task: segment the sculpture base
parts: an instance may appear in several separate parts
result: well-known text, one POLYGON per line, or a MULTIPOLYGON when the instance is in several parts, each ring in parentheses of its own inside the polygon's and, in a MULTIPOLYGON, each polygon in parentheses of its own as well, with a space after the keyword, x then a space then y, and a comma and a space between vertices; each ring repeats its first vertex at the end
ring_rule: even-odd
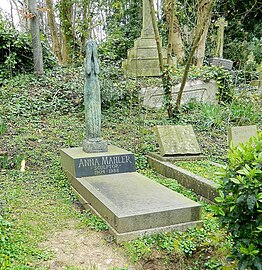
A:
POLYGON ((83 142, 83 151, 87 152, 88 153, 95 153, 104 152, 108 152, 108 145, 106 141, 101 140, 95 141, 97 140, 90 140, 84 139, 83 142))

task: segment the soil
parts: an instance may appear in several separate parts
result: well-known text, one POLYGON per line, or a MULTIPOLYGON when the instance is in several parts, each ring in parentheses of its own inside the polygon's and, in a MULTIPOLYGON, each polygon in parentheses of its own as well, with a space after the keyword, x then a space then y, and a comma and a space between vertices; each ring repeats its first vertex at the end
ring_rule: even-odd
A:
POLYGON ((135 270, 140 268, 132 266, 121 250, 114 242, 109 242, 104 239, 105 233, 93 231, 87 228, 81 228, 72 222, 67 228, 59 232, 56 232, 48 237, 47 241, 41 243, 41 247, 52 251, 53 255, 53 258, 45 262, 40 266, 47 267, 51 270, 56 270, 65 269, 68 267, 78 267, 82 269, 107 270, 114 268, 122 269, 135 270))

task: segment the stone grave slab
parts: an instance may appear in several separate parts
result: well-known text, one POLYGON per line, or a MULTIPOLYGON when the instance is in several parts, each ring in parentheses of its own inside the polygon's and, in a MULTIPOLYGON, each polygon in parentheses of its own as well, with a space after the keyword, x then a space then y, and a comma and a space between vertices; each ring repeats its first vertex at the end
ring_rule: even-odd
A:
POLYGON ((83 151, 82 147, 62 149, 60 150, 62 167, 68 171, 73 177, 80 177, 100 175, 119 173, 130 172, 136 172, 134 155, 130 152, 112 145, 108 145, 108 152, 91 153, 87 153, 83 151))
POLYGON ((256 125, 251 125, 249 126, 243 126, 229 127, 228 132, 228 142, 229 146, 233 141, 233 146, 237 146, 241 143, 246 143, 250 138, 254 136, 256 137, 257 135, 257 129, 256 125))
POLYGON ((79 198, 84 207, 91 209, 105 220, 109 225, 111 234, 115 237, 117 242, 126 241, 130 240, 142 235, 177 229, 184 230, 191 226, 201 225, 201 206, 197 203, 159 184, 136 172, 77 178, 71 176, 71 183, 79 198))
MULTIPOLYGON (((217 103, 216 95, 218 88, 216 81, 212 80, 208 82, 204 82, 200 80, 194 80, 192 81, 187 81, 183 93, 181 103, 182 105, 193 101, 204 102, 217 103)), ((158 109, 162 107, 163 103, 163 94, 164 92, 162 87, 145 87, 141 89, 141 95, 143 99, 143 106, 150 108, 156 108, 158 109)), ((181 84, 176 84, 172 89, 172 96, 175 101, 181 84)))
POLYGON ((219 67, 222 67, 227 70, 232 70, 233 65, 233 61, 230 60, 217 57, 214 57, 209 59, 210 64, 212 64, 219 67))
POLYGON ((174 126, 168 125, 170 126, 156 126, 156 133, 159 146, 160 150, 160 156, 173 156, 200 155, 201 151, 194 132, 192 125, 184 125, 186 126, 178 125, 174 126))

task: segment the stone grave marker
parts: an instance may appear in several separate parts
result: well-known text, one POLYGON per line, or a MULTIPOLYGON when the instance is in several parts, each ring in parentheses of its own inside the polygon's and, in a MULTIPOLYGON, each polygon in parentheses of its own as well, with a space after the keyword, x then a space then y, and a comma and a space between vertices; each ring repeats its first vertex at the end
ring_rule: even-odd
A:
POLYGON ((156 133, 159 145, 160 151, 160 156, 170 156, 197 155, 202 154, 194 132, 192 125, 184 125, 186 126, 179 125, 173 126, 156 126, 156 133))
MULTIPOLYGON (((160 76, 160 71, 158 55, 157 46, 154 33, 151 17, 150 10, 150 5, 149 0, 143 0, 143 18, 141 34, 139 38, 134 41, 134 47, 128 50, 127 54, 127 58, 122 63, 122 67, 124 71, 124 74, 126 77, 131 76, 139 77, 150 76, 160 76)), ((167 54, 167 50, 164 48, 162 48, 162 52, 165 63, 166 62, 167 54)), ((175 63, 175 59, 173 59, 173 63, 175 63)))
POLYGON ((215 57, 211 58, 210 61, 213 65, 220 66, 221 66, 228 70, 231 70, 233 65, 233 61, 227 59, 223 59, 223 55, 224 37, 224 33, 225 27, 229 26, 228 25, 228 22, 224 19, 226 18, 221 17, 220 19, 219 17, 215 23, 215 26, 218 27, 217 34, 217 42, 216 46, 215 57))
POLYGON ((183 230, 193 226, 201 225, 201 206, 197 203, 159 184, 136 172, 134 155, 130 152, 112 145, 109 145, 100 138, 101 120, 101 110, 99 84, 97 76, 99 69, 95 42, 91 41, 87 43, 87 52, 85 62, 85 72, 86 76, 85 87, 85 118, 86 137, 83 143, 83 147, 61 149, 61 164, 72 186, 84 208, 90 209, 106 221, 109 227, 110 233, 115 237, 117 242, 127 241, 146 234, 150 234, 158 232, 164 232, 176 229, 183 230))
POLYGON ((238 146, 241 143, 246 143, 250 138, 254 136, 256 137, 257 135, 257 129, 256 125, 252 125, 248 126, 243 126, 229 127, 228 132, 228 142, 229 146, 232 142, 234 147, 238 146))
MULTIPOLYGON (((185 88, 183 92, 181 103, 182 105, 193 101, 204 102, 217 103, 216 94, 218 91, 218 87, 216 81, 212 80, 208 82, 204 82, 200 80, 194 80, 192 81, 187 81, 185 88)), ((162 87, 145 87, 141 89, 141 95, 143 99, 143 106, 150 108, 155 108, 160 109, 163 105, 163 94, 164 92, 162 87)), ((172 87, 172 96, 175 101, 180 87, 180 83, 172 87)))

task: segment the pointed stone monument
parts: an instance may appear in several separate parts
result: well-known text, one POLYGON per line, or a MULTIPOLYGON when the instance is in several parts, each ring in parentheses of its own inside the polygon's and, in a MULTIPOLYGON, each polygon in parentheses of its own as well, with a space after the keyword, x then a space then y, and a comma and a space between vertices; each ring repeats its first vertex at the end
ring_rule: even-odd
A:
MULTIPOLYGON (((109 232, 115 237, 117 242, 126 241, 130 240, 142 235, 168 231, 176 229, 183 230, 193 226, 201 225, 201 206, 197 203, 159 184, 136 172, 134 155, 130 152, 112 145, 108 145, 100 138, 101 120, 101 111, 100 94, 98 76, 99 69, 95 41, 89 41, 86 48, 85 71, 86 80, 84 89, 85 93, 85 119, 86 137, 83 143, 83 147, 61 149, 61 164, 71 183, 72 187, 83 207, 91 210, 105 220, 109 227, 109 232)), ((149 33, 149 29, 145 28, 145 32, 149 33)))
MULTIPOLYGON (((143 21, 141 35, 138 39, 136 39, 134 43, 134 47, 128 50, 127 55, 127 59, 122 62, 122 66, 126 77, 131 76, 137 77, 150 76, 160 76, 160 72, 158 55, 157 46, 154 33, 150 12, 150 5, 149 0, 143 0, 143 21)), ((164 59, 164 62, 166 62, 167 50, 163 48, 162 51, 164 59)))

